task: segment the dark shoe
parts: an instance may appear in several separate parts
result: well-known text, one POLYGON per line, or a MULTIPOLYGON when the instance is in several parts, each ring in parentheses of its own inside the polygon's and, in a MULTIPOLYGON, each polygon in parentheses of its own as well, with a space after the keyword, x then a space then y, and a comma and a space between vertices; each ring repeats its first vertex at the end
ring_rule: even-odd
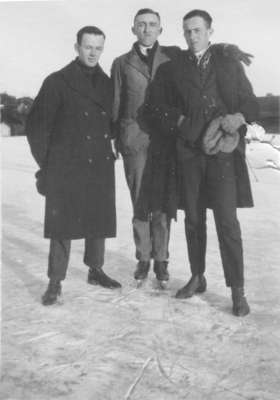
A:
POLYGON ((134 273, 134 278, 137 280, 141 281, 146 279, 150 268, 150 261, 138 261, 136 269, 134 273))
POLYGON ((58 299, 58 298, 61 294, 61 289, 62 289, 60 281, 52 281, 50 280, 46 291, 42 297, 42 304, 45 305, 51 305, 56 303, 58 299))
POLYGON ((156 277, 158 281, 168 281, 169 279, 169 274, 167 269, 168 265, 168 262, 166 261, 155 261, 154 264, 154 270, 156 277))
POLYGON ((244 294, 244 289, 243 287, 237 288, 238 287, 231 287, 232 293, 233 308, 232 311, 235 316, 244 316, 250 313, 250 309, 244 294))
POLYGON ((192 277, 186 285, 177 292, 175 297, 181 299, 188 298, 192 297, 195 293, 202 293, 206 291, 207 285, 206 278, 202 275, 194 275, 196 276, 192 276, 192 277))
POLYGON ((107 275, 106 275, 102 269, 92 268, 90 268, 88 274, 88 283, 94 285, 100 285, 106 288, 120 288, 121 284, 115 280, 114 280, 107 275))

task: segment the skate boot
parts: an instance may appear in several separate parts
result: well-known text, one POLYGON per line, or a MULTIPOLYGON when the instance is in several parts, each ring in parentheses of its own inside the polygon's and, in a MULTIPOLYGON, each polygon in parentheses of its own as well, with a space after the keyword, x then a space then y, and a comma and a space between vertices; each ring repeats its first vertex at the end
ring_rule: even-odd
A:
POLYGON ((88 278, 88 283, 94 285, 98 285, 103 286, 103 287, 112 289, 121 287, 121 284, 117 281, 111 278, 107 275, 105 273, 102 269, 96 268, 91 267, 90 269, 89 267, 88 278))
POLYGON ((46 291, 43 295, 41 299, 42 300, 42 304, 46 306, 48 305, 52 305, 56 303, 57 303, 59 295, 60 297, 61 295, 61 289, 62 289, 60 281, 50 280, 46 291))
POLYGON ((168 265, 168 262, 166 261, 155 261, 154 264, 154 270, 156 277, 156 278, 158 281, 159 287, 162 289, 166 289, 167 287, 167 283, 169 279, 169 274, 167 269, 168 265))
POLYGON ((232 311, 235 316, 244 316, 250 313, 250 309, 245 296, 243 287, 233 287, 231 288, 232 292, 232 296, 233 306, 232 311))
POLYGON ((134 273, 134 277, 136 281, 137 287, 140 287, 146 279, 147 278, 150 267, 150 261, 139 261, 137 265, 136 269, 134 273))

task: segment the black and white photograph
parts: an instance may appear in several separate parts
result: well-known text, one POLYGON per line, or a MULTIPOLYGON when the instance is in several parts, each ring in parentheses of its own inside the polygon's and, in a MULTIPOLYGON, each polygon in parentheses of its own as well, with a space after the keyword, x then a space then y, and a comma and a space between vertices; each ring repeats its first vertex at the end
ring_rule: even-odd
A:
POLYGON ((36 0, 32 1, 0 1, 0 33, 1 69, 0 73, 1 201, 1 400, 280 400, 280 86, 278 41, 280 37, 280 4, 275 0, 194 0, 173 2, 169 0, 36 0))

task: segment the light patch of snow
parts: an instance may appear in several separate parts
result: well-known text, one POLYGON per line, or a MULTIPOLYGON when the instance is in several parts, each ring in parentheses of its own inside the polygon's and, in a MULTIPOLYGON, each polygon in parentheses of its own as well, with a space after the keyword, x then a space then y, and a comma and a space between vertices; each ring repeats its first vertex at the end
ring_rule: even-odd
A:
POLYGON ((0 137, 5 137, 10 136, 10 131, 11 131, 9 126, 2 122, 0 124, 0 137))
POLYGON ((255 123, 251 124, 251 125, 247 124, 247 129, 246 138, 249 143, 247 147, 247 151, 246 155, 249 166, 256 169, 271 168, 280 170, 280 134, 274 134, 266 133, 263 127, 255 123))

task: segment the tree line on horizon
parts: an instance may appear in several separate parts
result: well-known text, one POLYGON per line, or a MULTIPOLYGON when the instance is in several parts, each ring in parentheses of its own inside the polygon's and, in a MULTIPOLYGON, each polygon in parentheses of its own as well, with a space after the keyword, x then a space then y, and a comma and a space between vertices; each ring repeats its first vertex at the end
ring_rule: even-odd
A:
MULTIPOLYGON (((33 98, 29 97, 20 97, 18 98, 5 92, 0 93, 1 117, 0 120, 10 128, 10 135, 15 136, 26 135, 25 129, 26 119, 33 102, 33 98)), ((258 100, 260 108, 260 118, 257 122, 269 133, 280 133, 280 120, 279 116, 280 112, 280 96, 276 96, 270 93, 265 96, 259 96, 258 100)))
POLYGON ((16 136, 25 135, 26 133, 25 131, 26 119, 32 105, 33 101, 32 97, 20 97, 18 98, 9 94, 5 92, 0 94, 1 114, 1 122, 7 125, 10 129, 10 136, 16 136))

